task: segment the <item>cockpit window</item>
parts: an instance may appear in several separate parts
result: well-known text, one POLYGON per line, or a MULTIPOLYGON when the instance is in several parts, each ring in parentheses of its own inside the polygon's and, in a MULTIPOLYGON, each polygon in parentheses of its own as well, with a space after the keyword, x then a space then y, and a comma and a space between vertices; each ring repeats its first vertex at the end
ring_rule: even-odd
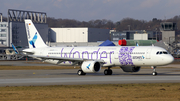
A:
POLYGON ((163 54, 169 54, 167 52, 163 51, 163 54))
POLYGON ((166 51, 159 51, 155 54, 168 54, 168 52, 166 51))

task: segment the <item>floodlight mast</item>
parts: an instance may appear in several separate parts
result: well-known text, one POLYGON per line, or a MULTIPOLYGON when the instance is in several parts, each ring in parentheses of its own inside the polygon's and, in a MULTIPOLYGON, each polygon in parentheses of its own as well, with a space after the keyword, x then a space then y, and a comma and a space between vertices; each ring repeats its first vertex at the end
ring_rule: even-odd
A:
POLYGON ((0 13, 0 21, 1 23, 3 18, 2 17, 2 13, 0 13))

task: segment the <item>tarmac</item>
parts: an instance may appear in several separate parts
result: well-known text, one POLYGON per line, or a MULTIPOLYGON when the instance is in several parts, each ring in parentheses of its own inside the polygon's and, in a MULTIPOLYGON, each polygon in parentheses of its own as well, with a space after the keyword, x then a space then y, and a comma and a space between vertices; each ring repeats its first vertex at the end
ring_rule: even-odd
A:
MULTIPOLYGON (((129 73, 123 72, 120 68, 118 69, 113 69, 112 67, 113 73, 113 75, 108 76, 103 74, 104 70, 104 69, 97 73, 88 73, 84 76, 78 76, 77 73, 78 69, 68 69, 48 70, 0 70, 0 86, 35 86, 56 85, 74 85, 95 84, 117 84, 138 83, 180 83, 180 68, 178 64, 171 64, 167 66, 163 66, 160 68, 157 67, 158 76, 152 76, 152 69, 141 69, 139 72, 135 73, 129 73), (173 67, 171 68, 166 68, 168 67, 173 67)), ((53 64, 42 64, 30 63, 30 64, 24 61, 0 61, 0 65, 24 66, 50 66, 53 64)))

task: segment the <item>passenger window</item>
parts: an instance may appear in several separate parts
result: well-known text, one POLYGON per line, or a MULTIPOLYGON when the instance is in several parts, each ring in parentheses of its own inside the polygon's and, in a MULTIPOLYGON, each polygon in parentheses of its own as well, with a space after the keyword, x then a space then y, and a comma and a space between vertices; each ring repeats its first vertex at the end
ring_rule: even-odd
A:
POLYGON ((162 52, 159 53, 162 54, 162 52))
POLYGON ((159 50, 158 52, 155 54, 159 54, 159 50))

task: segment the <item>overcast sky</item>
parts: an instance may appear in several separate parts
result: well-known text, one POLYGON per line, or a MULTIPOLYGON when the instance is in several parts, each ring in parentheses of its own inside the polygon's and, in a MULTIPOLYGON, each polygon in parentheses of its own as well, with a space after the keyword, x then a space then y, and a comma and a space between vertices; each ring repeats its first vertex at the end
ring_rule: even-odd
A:
POLYGON ((148 21, 154 19, 152 18, 165 19, 171 18, 177 15, 180 15, 180 0, 0 0, 0 13, 3 13, 4 16, 7 16, 7 13, 8 9, 12 9, 23 10, 31 11, 46 12, 48 17, 60 18, 65 19, 73 19, 81 21, 87 21, 99 19, 104 19, 111 20, 115 22, 122 20, 122 19, 127 17, 142 20, 146 20, 148 21))

